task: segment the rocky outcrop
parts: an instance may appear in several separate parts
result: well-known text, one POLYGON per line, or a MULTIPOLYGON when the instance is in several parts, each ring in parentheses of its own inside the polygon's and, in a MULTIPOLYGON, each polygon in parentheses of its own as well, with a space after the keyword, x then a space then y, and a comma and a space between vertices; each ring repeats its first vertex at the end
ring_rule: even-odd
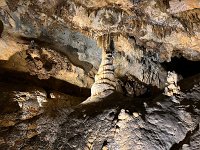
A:
POLYGON ((93 97, 92 103, 81 103, 85 99, 78 96, 71 96, 60 92, 52 91, 47 91, 34 85, 8 84, 0 83, 1 101, 4 105, 1 109, 0 124, 1 128, 0 137, 0 145, 1 149, 77 149, 163 149, 199 149, 199 115, 200 117, 199 97, 200 91, 199 78, 196 78, 192 86, 183 86, 191 89, 174 97, 168 97, 161 95, 153 99, 150 98, 146 99, 125 97, 119 93, 115 93, 103 99, 93 97), (43 105, 39 104, 43 101, 43 105))
POLYGON ((97 1, 89 0, 0 0, 0 149, 107 149, 199 149, 199 101, 200 29, 200 3, 196 0, 103 0, 97 1))
MULTIPOLYGON (((7 3, 2 3, 1 12, 1 18, 4 24, 5 31, 17 37, 22 37, 26 38, 25 42, 20 42, 21 45, 26 46, 30 44, 33 39, 42 46, 48 46, 55 51, 62 52, 77 66, 83 69, 84 74, 94 79, 96 73, 100 64, 101 58, 101 49, 97 46, 95 38, 103 34, 109 31, 115 35, 114 42, 116 51, 116 55, 114 61, 116 76, 119 78, 124 77, 127 73, 135 77, 140 81, 146 84, 150 84, 159 88, 163 88, 167 77, 167 73, 159 62, 170 61, 173 56, 182 56, 188 59, 197 61, 199 58, 198 22, 198 5, 191 5, 186 1, 179 2, 186 6, 175 13, 173 10, 180 5, 177 1, 166 3, 153 0, 147 2, 143 1, 132 2, 131 1, 102 1, 97 4, 92 1, 51 1, 47 3, 40 1, 37 3, 33 1, 16 1, 16 4, 11 1, 7 1, 7 3)), ((5 51, 8 56, 16 54, 16 49, 21 52, 22 48, 16 48, 11 52, 2 48, 1 57, 5 57, 5 51)), ((79 86, 90 88, 93 82, 87 81, 84 83, 73 83, 79 86)), ((6 37, 3 37, 4 47, 15 46, 10 44, 5 46, 6 37)), ((71 80, 70 77, 67 81, 71 80)))

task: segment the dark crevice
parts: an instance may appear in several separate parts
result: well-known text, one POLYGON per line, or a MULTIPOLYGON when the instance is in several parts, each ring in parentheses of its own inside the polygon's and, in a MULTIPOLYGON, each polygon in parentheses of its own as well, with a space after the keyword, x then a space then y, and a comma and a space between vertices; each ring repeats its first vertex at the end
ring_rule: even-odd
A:
POLYGON ((160 64, 168 71, 174 71, 178 74, 182 75, 183 78, 186 78, 197 74, 200 73, 200 61, 192 61, 185 59, 187 58, 182 57, 178 58, 179 57, 173 57, 171 60, 171 62, 165 62, 160 64))
POLYGON ((4 25, 2 21, 0 19, 0 37, 1 39, 2 35, 4 29, 4 25))
POLYGON ((152 98, 152 99, 159 95, 162 91, 158 88, 155 86, 150 85, 152 84, 148 85, 146 84, 141 82, 138 78, 137 78, 133 76, 130 75, 120 78, 120 81, 124 84, 121 84, 121 86, 124 96, 134 97, 141 98, 152 98), (129 84, 131 88, 133 88, 134 89, 132 94, 128 93, 126 86, 126 84, 129 84), (136 93, 135 89, 140 89, 140 93, 138 96, 136 93), (133 79, 129 80, 130 76, 133 79))
POLYGON ((200 73, 199 73, 195 75, 184 79, 185 80, 182 80, 179 82, 178 83, 181 88, 181 90, 182 92, 187 91, 193 88, 193 86, 199 84, 200 82, 200 73))
POLYGON ((120 108, 116 108, 116 114, 115 112, 114 117, 112 121, 113 123, 116 119, 118 123, 119 120, 118 117, 120 113, 121 109, 120 111, 120 108))
POLYGON ((90 96, 90 89, 84 88, 79 87, 70 83, 51 77, 49 79, 43 80, 38 79, 37 76, 33 76, 28 73, 19 72, 17 71, 13 71, 1 68, 0 69, 0 82, 5 83, 11 85, 13 85, 13 88, 15 88, 27 86, 34 86, 43 88, 47 93, 48 98, 49 96, 49 92, 52 91, 57 91, 62 93, 71 95, 73 96, 86 98, 90 96))
POLYGON ((107 146, 108 144, 107 140, 106 139, 103 143, 101 150, 105 150, 103 148, 107 146))
POLYGON ((190 144, 190 140, 191 136, 193 136, 199 129, 199 123, 194 130, 190 131, 188 131, 184 139, 178 143, 176 143, 169 149, 172 150, 180 150, 184 144, 190 144))
POLYGON ((51 63, 46 61, 47 62, 45 62, 43 67, 48 71, 51 71, 53 67, 54 64, 51 63))

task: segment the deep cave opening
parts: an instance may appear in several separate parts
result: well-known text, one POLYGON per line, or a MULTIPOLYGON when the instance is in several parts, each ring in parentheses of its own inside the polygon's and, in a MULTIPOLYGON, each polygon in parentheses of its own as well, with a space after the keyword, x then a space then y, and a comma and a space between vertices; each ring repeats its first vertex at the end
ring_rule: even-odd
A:
POLYGON ((192 61, 185 59, 187 58, 182 57, 178 58, 179 57, 173 57, 171 60, 171 62, 166 62, 162 63, 162 66, 168 71, 174 71, 179 74, 182 75, 183 78, 185 78, 196 75, 196 74, 200 73, 200 61, 192 61))

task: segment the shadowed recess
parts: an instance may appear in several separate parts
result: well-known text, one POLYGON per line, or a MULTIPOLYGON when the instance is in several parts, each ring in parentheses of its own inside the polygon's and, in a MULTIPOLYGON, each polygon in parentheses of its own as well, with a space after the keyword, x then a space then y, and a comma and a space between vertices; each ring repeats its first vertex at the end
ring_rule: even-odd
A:
POLYGON ((4 28, 3 22, 0 20, 0 37, 1 39, 4 28))
POLYGON ((179 74, 183 76, 183 78, 186 78, 197 74, 200 73, 200 61, 191 61, 186 59, 182 57, 179 58, 175 57, 173 58, 172 58, 171 62, 166 62, 162 63, 162 65, 166 70, 170 71, 174 71, 179 74))
POLYGON ((41 87, 46 90, 47 94, 49 92, 47 91, 55 90, 60 92, 78 97, 84 97, 86 98, 90 96, 90 89, 84 88, 82 88, 64 81, 57 79, 52 77, 46 80, 41 80, 36 77, 38 76, 32 76, 27 73, 18 72, 16 71, 12 71, 1 68, 0 75, 0 82, 20 84, 30 85, 33 86, 33 85, 41 87))

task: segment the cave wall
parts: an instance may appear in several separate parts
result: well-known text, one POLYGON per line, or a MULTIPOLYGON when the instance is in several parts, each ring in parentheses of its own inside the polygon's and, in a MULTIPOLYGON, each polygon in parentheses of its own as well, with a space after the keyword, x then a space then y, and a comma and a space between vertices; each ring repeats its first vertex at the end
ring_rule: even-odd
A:
POLYGON ((200 117, 200 108, 199 104, 200 86, 199 66, 200 58, 200 4, 198 0, 103 0, 96 1, 92 0, 0 0, 0 149, 60 149, 101 150, 114 149, 118 150, 147 149, 185 150, 189 149, 196 150, 200 149, 199 141, 200 137, 199 123, 200 117), (104 34, 113 38, 112 54, 114 73, 116 80, 116 91, 107 97, 102 98, 96 97, 90 97, 90 91, 102 60, 102 47, 98 44, 105 41, 98 41, 104 34))
MULTIPOLYGON (((65 69, 58 73, 57 78, 67 81, 82 87, 86 87, 90 88, 93 82, 93 78, 99 67, 101 58, 101 50, 96 43, 97 37, 109 31, 115 36, 115 60, 114 64, 116 69, 116 75, 119 79, 127 74, 148 85, 156 86, 159 88, 163 88, 166 81, 167 71, 160 64, 161 62, 170 61, 173 56, 182 56, 190 60, 198 61, 200 57, 199 49, 199 30, 198 25, 199 21, 199 4, 195 1, 192 6, 188 1, 183 1, 179 3, 177 1, 161 2, 153 0, 147 1, 107 1, 96 2, 92 1, 55 1, 53 0, 48 2, 44 1, 8 1, 1 3, 1 17, 4 27, 4 32, 14 35, 17 39, 21 40, 19 48, 4 52, 6 47, 12 47, 16 43, 10 43, 1 50, 1 57, 10 57, 16 53, 16 49, 23 51, 21 46, 26 47, 34 40, 40 47, 47 47, 58 52, 62 52, 78 69, 73 73, 80 81, 72 81, 65 69), (174 9, 182 4, 186 6, 175 12, 174 9), (81 81, 86 79, 86 81, 81 81)), ((7 37, 3 37, 2 42, 5 42, 7 37)))

